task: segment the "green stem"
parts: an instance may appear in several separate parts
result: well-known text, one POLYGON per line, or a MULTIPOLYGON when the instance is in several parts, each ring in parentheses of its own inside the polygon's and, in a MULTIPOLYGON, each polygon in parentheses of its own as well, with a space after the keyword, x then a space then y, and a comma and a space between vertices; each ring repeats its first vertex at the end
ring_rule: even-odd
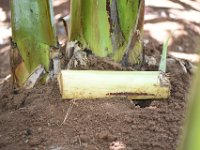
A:
POLYGON ((178 150, 200 150, 200 116, 199 118, 200 110, 200 91, 199 93, 200 85, 200 64, 194 78, 193 83, 191 95, 189 99, 188 111, 186 120, 186 124, 184 132, 184 136, 182 140, 182 142, 178 150))
POLYGON ((140 35, 142 31, 143 27, 144 13, 144 5, 143 0, 84 0, 84 2, 80 0, 73 0, 71 3, 71 19, 69 40, 71 41, 78 40, 81 44, 83 48, 89 48, 98 56, 105 57, 110 56, 116 61, 121 62, 127 50, 128 43, 130 43, 130 40, 135 40, 133 46, 128 48, 131 49, 128 54, 127 58, 129 63, 136 64, 140 59, 141 48, 142 46, 140 40, 140 35), (132 35, 134 29, 134 34, 137 30, 138 35, 137 38, 132 39, 133 33, 132 35))
POLYGON ((11 14, 12 18, 11 22, 12 26, 12 40, 13 46, 11 52, 11 65, 14 81, 18 86, 24 85, 28 78, 40 64, 43 66, 46 72, 48 72, 50 68, 50 51, 51 47, 57 47, 57 42, 55 34, 55 30, 53 18, 54 18, 53 9, 51 0, 11 0, 11 14))

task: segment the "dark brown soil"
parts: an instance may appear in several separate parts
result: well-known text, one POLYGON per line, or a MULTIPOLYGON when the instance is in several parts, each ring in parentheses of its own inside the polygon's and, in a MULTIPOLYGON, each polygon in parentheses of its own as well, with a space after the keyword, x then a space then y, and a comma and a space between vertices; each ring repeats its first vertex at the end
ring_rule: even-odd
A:
MULTIPOLYGON (((168 64, 168 71, 171 75, 170 79, 172 86, 170 99, 164 100, 153 100, 150 106, 140 107, 139 103, 117 98, 109 99, 81 100, 61 100, 57 83, 53 81, 47 85, 39 85, 30 90, 16 92, 12 90, 10 81, 0 82, 0 149, 5 150, 82 150, 135 150, 175 150, 177 146, 178 141, 182 128, 185 112, 186 101, 189 89, 189 85, 191 80, 191 74, 185 73, 179 63, 176 61, 168 64), (120 142, 123 148, 114 149, 112 148, 120 142)), ((160 44, 145 33, 150 42, 145 47, 146 54, 153 56, 159 61, 162 47, 160 44)), ((182 46, 185 51, 182 52, 188 52, 187 47, 194 49, 194 42, 189 35, 188 36, 179 38, 174 44, 175 47, 182 46), (187 39, 191 42, 185 46, 187 39)), ((4 59, 8 60, 8 53, 2 53, 0 57, 0 80, 8 75, 9 71, 8 62, 4 59)), ((107 64, 101 63, 101 59, 90 58, 94 60, 89 69, 110 69, 119 70, 121 66, 114 66, 109 63, 107 64)), ((190 31, 187 27, 186 30, 194 36, 199 37, 199 33, 190 31)), ((158 66, 144 68, 148 70, 157 70, 158 66)), ((62 8, 57 8, 56 12, 60 13, 62 8)), ((0 47, 1 49, 8 45, 7 43, 0 47)), ((69 4, 67 0, 64 4, 69 4)))
POLYGON ((12 91, 10 82, 4 82, 0 96, 0 148, 9 150, 14 149, 67 149, 71 150, 82 149, 89 149, 93 150, 98 149, 109 149, 109 145, 113 142, 120 141, 126 146, 126 149, 135 150, 158 150, 175 149, 183 118, 187 91, 189 83, 190 75, 184 73, 179 65, 175 63, 167 67, 177 69, 171 72, 172 94, 168 100, 162 100, 154 101, 149 107, 141 108, 133 103, 126 99, 108 99, 86 100, 77 100, 65 101, 61 100, 57 83, 52 83, 48 85, 38 86, 31 90, 15 92, 12 91))

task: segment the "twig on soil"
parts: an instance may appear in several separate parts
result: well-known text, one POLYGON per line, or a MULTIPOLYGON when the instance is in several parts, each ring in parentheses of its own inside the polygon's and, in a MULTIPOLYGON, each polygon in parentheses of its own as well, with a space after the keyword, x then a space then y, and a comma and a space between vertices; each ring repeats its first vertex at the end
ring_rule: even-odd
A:
POLYGON ((11 74, 8 75, 4 78, 0 78, 0 84, 2 84, 6 81, 7 81, 11 78, 11 74))
POLYGON ((74 105, 75 105, 75 100, 74 98, 71 102, 71 103, 67 111, 64 119, 60 126, 62 126, 64 123, 65 125, 65 123, 69 116, 72 110, 74 105))

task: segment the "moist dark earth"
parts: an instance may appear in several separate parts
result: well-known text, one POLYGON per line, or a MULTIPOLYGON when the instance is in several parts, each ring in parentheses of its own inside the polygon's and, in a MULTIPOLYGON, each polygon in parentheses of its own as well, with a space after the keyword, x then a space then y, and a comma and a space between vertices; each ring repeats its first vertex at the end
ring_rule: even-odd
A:
MULTIPOLYGON (((56 81, 52 81, 46 85, 38 85, 34 88, 29 90, 13 91, 10 79, 1 82, 0 89, 0 149, 5 150, 95 150, 175 150, 178 144, 179 139, 184 121, 185 112, 189 89, 192 75, 191 72, 185 72, 183 68, 178 61, 173 61, 167 65, 167 72, 170 73, 171 91, 171 95, 168 99, 162 100, 152 100, 151 105, 140 105, 139 103, 131 101, 125 98, 100 99, 88 100, 62 100, 59 91, 58 85, 56 81)), ((184 53, 195 53, 195 49, 198 49, 198 45, 195 43, 195 39, 199 37, 199 33, 188 25, 193 23, 187 22, 183 24, 184 30, 189 35, 180 37, 178 39, 174 38, 174 42, 170 45, 169 50, 177 50, 173 47, 182 47, 184 53), (189 52, 188 47, 191 48, 189 52)), ((144 38, 149 41, 144 48, 147 55, 155 57, 159 62, 162 48, 162 44, 154 39, 145 30, 144 38)), ((1 79, 5 78, 9 72, 9 66, 6 62, 8 53, 0 53, 4 56, 0 58, 1 70, 0 75, 1 79)), ((117 70, 111 65, 107 65, 100 63, 101 59, 97 57, 90 69, 112 69, 117 70)), ((68 13, 63 11, 63 5, 69 6, 69 1, 65 1, 62 6, 56 7, 56 14, 61 12, 66 15, 68 13)), ((146 70, 158 70, 158 65, 145 67, 146 70)), ((5 0, 1 7, 6 8, 9 12, 8 6, 5 0)), ((59 27, 59 23, 57 23, 58 31, 63 31, 59 27)), ((0 45, 2 49, 9 44, 0 45)), ((162 10, 162 7, 157 10, 162 10)), ((148 9, 154 9, 146 7, 148 9)))

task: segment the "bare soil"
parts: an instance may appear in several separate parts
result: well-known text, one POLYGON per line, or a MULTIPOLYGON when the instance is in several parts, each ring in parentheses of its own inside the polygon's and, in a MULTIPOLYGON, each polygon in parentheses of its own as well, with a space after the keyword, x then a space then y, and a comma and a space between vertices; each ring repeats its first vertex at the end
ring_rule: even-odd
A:
POLYGON ((120 98, 110 99, 80 100, 73 100, 69 101, 65 100, 61 100, 57 83, 53 82, 48 85, 38 86, 30 90, 16 92, 12 91, 10 82, 8 81, 3 84, 0 96, 0 149, 60 149, 72 150, 85 149, 89 149, 93 150, 98 149, 109 149, 110 145, 118 141, 123 143, 128 150, 158 150, 175 149, 180 131, 180 126, 182 126, 182 121, 184 117, 184 111, 190 78, 189 74, 184 73, 181 67, 178 63, 174 63, 168 68, 173 68, 171 72, 172 93, 170 98, 166 100, 156 100, 152 102, 150 106, 142 108, 134 103, 126 99, 118 99, 120 98))
MULTIPOLYGON (((171 75, 170 81, 172 85, 170 98, 165 100, 153 100, 151 104, 146 106, 139 103, 130 101, 125 98, 102 99, 88 100, 62 100, 59 91, 57 82, 52 82, 46 85, 38 85, 34 88, 30 90, 20 91, 13 91, 9 80, 3 82, 0 86, 0 149, 5 150, 94 150, 175 150, 177 146, 179 137, 182 130, 183 123, 185 114, 185 110, 191 78, 193 76, 189 73, 185 73, 183 69, 179 63, 177 61, 167 64, 168 71, 171 75)), ((163 46, 153 39, 147 32, 144 37, 150 41, 145 46, 146 55, 153 56, 159 61, 162 47, 163 46)), ((183 36, 173 43, 175 47, 182 46, 184 50, 182 52, 188 53, 188 47, 194 49, 194 40, 191 40, 190 36, 183 36)), ((101 59, 92 57, 93 61, 89 69, 97 69, 101 70, 105 69, 120 70, 119 66, 115 66, 108 64, 101 63, 101 59)), ((8 63, 5 63, 5 58, 8 59, 8 53, 1 53, 5 56, 0 57, 1 70, 0 74, 0 78, 4 78, 8 75, 9 71, 8 63)), ((189 27, 184 30, 191 34, 195 37, 199 37, 199 33, 192 31, 189 27)), ((157 70, 159 66, 144 67, 145 70, 157 70)), ((9 44, 0 45, 2 49, 9 44)), ((55 12, 61 12, 59 9, 55 12)), ((170 49, 174 49, 171 45, 170 49)), ((63 4, 68 4, 68 1, 63 4)))

